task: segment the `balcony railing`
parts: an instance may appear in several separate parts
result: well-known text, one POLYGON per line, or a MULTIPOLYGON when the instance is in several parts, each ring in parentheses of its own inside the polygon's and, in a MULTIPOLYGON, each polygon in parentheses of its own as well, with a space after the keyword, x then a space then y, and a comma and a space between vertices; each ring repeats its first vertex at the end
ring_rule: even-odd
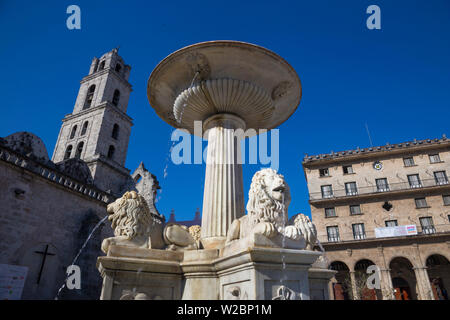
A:
POLYGON ((346 190, 345 188, 339 189, 335 189, 331 191, 327 190, 326 192, 314 192, 310 193, 310 200, 332 199, 346 197, 351 197, 359 195, 372 194, 378 194, 388 192, 400 191, 418 189, 431 187, 440 186, 450 185, 448 179, 434 179, 426 179, 412 183, 407 181, 398 183, 390 183, 389 185, 385 185, 381 188, 375 184, 372 186, 359 187, 355 190, 356 189, 346 190))
POLYGON ((340 237, 337 235, 332 235, 334 236, 328 235, 328 242, 338 242, 340 241, 340 237))
POLYGON ((364 232, 354 232, 353 234, 353 238, 356 240, 361 240, 366 239, 366 233, 364 232))
MULTIPOLYGON (((327 234, 326 230, 318 236, 320 243, 336 243, 352 241, 359 241, 378 240, 382 239, 387 240, 398 238, 399 237, 391 237, 379 238, 375 237, 375 232, 373 229, 355 233, 351 231, 347 232, 340 228, 338 233, 331 234, 327 234)), ((426 235, 433 235, 446 234, 450 233, 450 223, 446 223, 442 224, 436 224, 422 227, 420 224, 416 224, 418 233, 417 235, 413 235, 405 236, 403 237, 414 237, 426 235)))
POLYGON ((434 225, 431 225, 427 226, 423 226, 422 229, 422 233, 427 234, 432 234, 436 233, 436 229, 435 229, 434 225))

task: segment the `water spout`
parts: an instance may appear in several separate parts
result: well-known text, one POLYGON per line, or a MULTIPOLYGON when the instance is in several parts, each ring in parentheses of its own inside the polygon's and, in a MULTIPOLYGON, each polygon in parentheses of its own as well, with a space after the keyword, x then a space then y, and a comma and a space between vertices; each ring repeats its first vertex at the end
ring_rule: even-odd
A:
MULTIPOLYGON (((90 233, 75 257, 72 262, 71 265, 74 265, 76 262, 78 258, 95 232, 103 222, 105 222, 108 217, 109 216, 105 216, 97 223, 90 233)), ((65 288, 67 280, 69 276, 70 275, 67 275, 62 286, 59 289, 54 299, 54 300, 58 300, 59 295, 61 291, 65 288)))

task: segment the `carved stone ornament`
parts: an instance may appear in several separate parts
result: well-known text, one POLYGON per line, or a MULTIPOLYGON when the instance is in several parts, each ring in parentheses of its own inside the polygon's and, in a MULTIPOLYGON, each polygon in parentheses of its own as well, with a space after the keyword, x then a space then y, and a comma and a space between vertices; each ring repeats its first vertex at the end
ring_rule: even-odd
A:
POLYGON ((279 287, 277 291, 277 296, 273 297, 272 300, 301 300, 301 298, 299 294, 287 287, 283 285, 279 287))
POLYGON ((227 234, 227 244, 234 240, 245 238, 253 234, 261 234, 268 238, 272 238, 280 234, 292 240, 296 241, 303 240, 302 234, 299 228, 294 225, 288 225, 288 207, 291 201, 289 187, 285 181, 284 177, 272 169, 267 168, 256 172, 252 179, 249 194, 249 200, 247 206, 247 210, 248 214, 238 219, 234 220, 227 234))

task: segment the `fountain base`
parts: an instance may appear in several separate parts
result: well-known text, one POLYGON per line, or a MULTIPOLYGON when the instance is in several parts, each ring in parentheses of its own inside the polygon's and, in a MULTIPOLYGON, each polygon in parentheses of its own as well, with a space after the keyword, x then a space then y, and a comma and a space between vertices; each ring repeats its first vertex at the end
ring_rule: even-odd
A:
POLYGON ((313 277, 308 273, 312 265, 322 253, 299 249, 280 248, 263 236, 257 235, 250 239, 246 238, 235 241, 221 249, 178 251, 110 246, 107 256, 98 257, 97 266, 103 278, 102 300, 135 299, 192 299, 217 300, 244 299, 259 300, 282 299, 310 300, 310 285, 316 290, 322 290, 325 300, 328 296, 328 282, 335 272, 322 273, 316 269, 313 277))

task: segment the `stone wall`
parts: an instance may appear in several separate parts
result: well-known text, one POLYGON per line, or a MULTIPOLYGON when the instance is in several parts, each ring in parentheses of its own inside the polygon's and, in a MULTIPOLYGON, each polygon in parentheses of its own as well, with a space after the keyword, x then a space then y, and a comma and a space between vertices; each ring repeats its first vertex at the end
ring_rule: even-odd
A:
MULTIPOLYGON (((64 283, 66 266, 70 265, 91 230, 106 214, 106 206, 111 197, 91 185, 86 185, 51 168, 35 162, 2 146, 0 154, 0 202, 2 210, 0 212, 0 263, 29 267, 22 299, 54 299, 59 287, 64 283), (44 255, 35 252, 44 252, 46 248, 49 254, 43 266, 39 283, 37 283, 44 255)), ((107 226, 99 228, 76 263, 81 269, 81 290, 63 290, 60 298, 71 299, 98 299, 101 291, 101 278, 95 266, 96 258, 101 254, 100 247, 101 239, 113 235, 108 222, 107 226)))

